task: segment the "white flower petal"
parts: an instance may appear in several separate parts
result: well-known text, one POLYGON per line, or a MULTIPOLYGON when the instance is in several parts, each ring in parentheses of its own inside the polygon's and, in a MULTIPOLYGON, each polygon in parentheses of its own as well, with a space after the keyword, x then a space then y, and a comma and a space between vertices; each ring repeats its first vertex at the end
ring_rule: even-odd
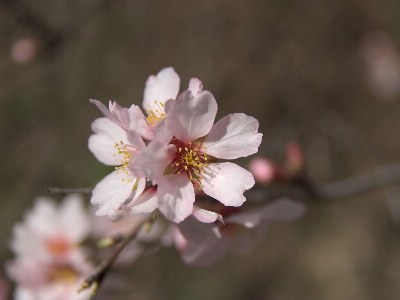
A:
POLYGON ((157 188, 153 186, 148 188, 140 195, 136 201, 133 201, 126 205, 130 208, 128 210, 130 214, 134 215, 153 212, 158 206, 157 189, 157 188))
MULTIPOLYGON (((99 101, 94 99, 90 99, 89 101, 97 106, 99 109, 104 115, 106 117, 113 122, 119 126, 123 128, 123 126, 118 118, 108 109, 107 108, 103 103, 99 101)), ((110 100, 110 106, 112 105, 110 100)))
POLYGON ((262 139, 262 134, 258 133, 259 122, 254 118, 241 113, 236 114, 232 114, 224 117, 213 126, 207 136, 203 145, 207 147, 206 153, 218 158, 227 159, 235 159, 241 157, 245 157, 258 152, 258 148, 262 139))
POLYGON ((127 136, 126 131, 107 118, 100 118, 95 120, 92 124, 92 130, 96 133, 89 137, 88 146, 90 150, 95 156, 99 161, 107 165, 120 165, 124 158, 124 154, 118 154, 118 152, 114 146, 121 141, 127 142, 127 136))
POLYGON ((171 132, 168 130, 167 125, 167 120, 168 119, 164 118, 160 121, 159 121, 155 127, 154 132, 154 139, 160 142, 169 143, 170 139, 171 141, 172 136, 171 132))
POLYGON ((181 141, 186 144, 208 134, 213 124, 217 111, 217 104, 213 95, 208 91, 204 91, 193 97, 190 91, 186 91, 179 95, 172 110, 167 116, 167 126, 170 132, 181 141))
POLYGON ((192 212, 193 208, 193 204, 195 200, 194 188, 187 175, 185 174, 173 174, 171 175, 163 176, 158 185, 158 189, 157 193, 159 204, 158 202, 159 209, 164 216, 171 221, 178 223, 182 221, 189 216, 192 212))
POLYGON ((193 206, 193 208, 192 215, 199 221, 203 223, 212 223, 218 220, 223 223, 224 223, 223 219, 221 215, 217 213, 203 209, 200 208, 196 206, 193 206))
POLYGON ((222 163, 210 164, 209 166, 204 168, 205 173, 202 173, 203 177, 201 183, 203 186, 203 191, 208 195, 216 199, 227 206, 239 206, 243 204, 246 199, 243 195, 244 191, 250 189, 255 183, 254 179, 251 173, 243 168, 233 163, 226 162, 222 163))
POLYGON ((202 83, 199 79, 195 78, 191 78, 189 82, 189 85, 188 90, 190 90, 193 96, 196 96, 200 91, 201 93, 203 89, 203 85, 202 83))
POLYGON ((247 228, 252 228, 259 225, 259 224, 261 220, 261 212, 255 211, 257 212, 241 212, 234 214, 228 216, 225 220, 228 223, 234 223, 242 225, 247 228))
POLYGON ((60 209, 60 219, 59 221, 63 229, 64 234, 66 234, 71 242, 77 245, 85 239, 89 234, 91 229, 91 225, 89 216, 87 213, 83 204, 84 199, 81 195, 77 194, 68 194, 64 199, 62 205, 60 209))
POLYGON ((147 147, 139 152, 131 158, 129 167, 132 171, 138 178, 147 177, 150 179, 155 180, 158 178, 163 176, 164 171, 168 164, 173 158, 175 154, 175 146, 162 143, 155 141, 150 143, 149 143, 147 147))
POLYGON ((130 122, 128 130, 137 132, 142 138, 149 141, 153 140, 153 134, 148 125, 146 119, 141 110, 139 106, 135 105, 131 105, 131 106, 128 110, 130 122))
POLYGON ((306 208, 305 204, 297 201, 292 200, 288 198, 282 198, 275 201, 264 206, 261 210, 261 217, 264 222, 272 223, 273 222, 288 222, 293 221, 300 218, 305 214, 306 208))
POLYGON ((155 99, 159 103, 164 103, 170 99, 175 99, 178 94, 179 90, 180 83, 180 79, 178 75, 172 67, 168 67, 161 70, 156 76, 152 75, 148 78, 144 92, 143 107, 146 111, 151 110, 155 111, 156 109, 163 110, 160 106, 154 103, 155 99))
POLYGON ((97 210, 96 215, 101 216, 106 215, 112 210, 116 210, 131 196, 136 180, 131 174, 127 175, 123 172, 117 169, 108 175, 101 181, 97 184, 92 193, 91 203, 94 205, 99 205, 99 209, 97 210))

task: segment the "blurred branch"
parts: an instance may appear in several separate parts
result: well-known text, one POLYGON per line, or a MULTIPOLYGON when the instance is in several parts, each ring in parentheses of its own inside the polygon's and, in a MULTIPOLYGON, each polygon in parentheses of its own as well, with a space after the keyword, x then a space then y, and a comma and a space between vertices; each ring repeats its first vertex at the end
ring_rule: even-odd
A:
POLYGON ((370 190, 384 187, 395 183, 400 182, 400 162, 383 166, 375 170, 348 178, 319 185, 315 185, 306 180, 302 184, 300 181, 289 183, 285 185, 274 186, 270 185, 253 189, 245 192, 245 194, 250 203, 263 203, 284 196, 290 197, 296 199, 303 199, 303 200, 311 198, 324 199, 333 199, 352 196, 370 191, 370 190))
MULTIPOLYGON (((246 197, 253 203, 262 203, 266 201, 275 199, 284 196, 300 199, 314 198, 331 199, 351 196, 367 192, 373 189, 380 188, 399 182, 400 182, 400 162, 387 165, 366 173, 340 180, 319 185, 314 184, 303 176, 286 185, 275 186, 271 185, 265 186, 259 186, 250 190, 245 192, 246 197)), ((92 193, 92 188, 69 188, 49 187, 45 190, 50 194, 58 194, 79 193, 88 194, 92 193)), ((199 198, 209 197, 196 196, 199 198)))
POLYGON ((155 219, 154 214, 152 219, 144 221, 141 225, 135 228, 129 233, 125 236, 123 240, 118 244, 116 246, 113 252, 107 257, 96 267, 91 276, 90 276, 82 283, 80 289, 79 287, 78 293, 79 293, 88 288, 92 287, 90 297, 94 296, 101 284, 105 276, 112 266, 116 259, 124 248, 126 247, 129 242, 136 238, 141 229, 144 228, 147 230, 150 230, 152 225, 156 218, 155 219))
POLYGON ((369 191, 373 189, 380 188, 400 181, 400 162, 395 163, 381 167, 373 171, 345 179, 321 185, 317 190, 317 194, 322 198, 327 198, 329 199, 350 196, 362 193, 369 191))
POLYGON ((89 188, 65 188, 53 187, 49 187, 45 190, 50 194, 61 194, 78 193, 87 194, 91 194, 93 189, 89 188))

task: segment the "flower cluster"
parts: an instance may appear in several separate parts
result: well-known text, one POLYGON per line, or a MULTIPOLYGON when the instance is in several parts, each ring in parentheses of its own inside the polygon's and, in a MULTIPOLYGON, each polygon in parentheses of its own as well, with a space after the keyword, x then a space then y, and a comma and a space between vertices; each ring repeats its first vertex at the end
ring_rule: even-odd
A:
POLYGON ((89 216, 84 209, 82 198, 74 194, 67 196, 61 206, 57 207, 53 199, 43 197, 37 198, 34 210, 26 214, 24 222, 14 226, 14 236, 10 247, 17 256, 15 260, 7 264, 8 276, 18 283, 13 299, 30 300, 76 300, 89 298, 87 293, 77 294, 77 289, 82 280, 92 271, 93 266, 87 259, 86 253, 80 245, 87 237, 90 232, 91 225, 89 216))
POLYGON ((147 118, 136 104, 128 108, 121 107, 115 102, 110 101, 108 110, 100 101, 90 100, 95 103, 106 117, 94 120, 92 127, 94 133, 89 139, 89 149, 93 152, 97 159, 107 165, 115 165, 115 170, 98 183, 93 192, 91 203, 99 206, 96 215, 106 215, 112 220, 118 220, 128 213, 133 214, 149 213, 157 209, 170 221, 180 223, 191 215, 202 222, 211 223, 218 219, 222 220, 221 214, 203 209, 195 205, 195 190, 200 190, 227 206, 241 207, 245 200, 243 193, 254 185, 253 175, 248 171, 233 163, 219 161, 244 157, 256 153, 261 142, 262 134, 258 132, 258 122, 255 118, 242 114, 230 114, 214 124, 214 120, 217 112, 217 104, 213 95, 208 91, 203 90, 202 82, 195 78, 191 79, 187 90, 178 95, 180 79, 172 67, 161 70, 156 76, 152 75, 147 80, 144 95, 143 104, 147 118), (146 188, 146 183, 149 179, 153 184, 146 188))
MULTIPOLYGON (((110 240, 118 236, 123 236, 128 232, 137 229, 144 220, 148 219, 149 215, 130 216, 117 223, 110 222, 107 218, 95 216, 85 208, 82 197, 77 194, 71 194, 63 199, 62 203, 57 206, 55 200, 47 197, 40 197, 36 199, 33 210, 27 213, 23 223, 19 223, 14 226, 13 235, 10 246, 16 257, 13 261, 8 262, 6 268, 9 277, 18 284, 14 294, 14 300, 85 300, 89 298, 89 291, 85 291, 79 294, 77 292, 82 283, 92 272, 94 268, 93 260, 88 258, 88 253, 95 257, 103 258, 109 254, 109 249, 99 249, 93 245, 100 239, 110 240)), ((150 242, 158 239, 160 230, 156 226, 149 232, 140 231, 137 239, 122 251, 116 262, 116 267, 124 267, 132 263, 143 253, 144 249, 142 242, 150 242)), ((111 286, 106 288, 111 291, 111 286)))

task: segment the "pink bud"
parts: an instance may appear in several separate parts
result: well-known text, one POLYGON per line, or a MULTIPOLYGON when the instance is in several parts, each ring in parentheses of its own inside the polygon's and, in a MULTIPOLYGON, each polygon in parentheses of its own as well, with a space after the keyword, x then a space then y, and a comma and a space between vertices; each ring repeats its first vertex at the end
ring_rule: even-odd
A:
POLYGON ((250 171, 253 175, 256 181, 257 181, 261 183, 268 183, 272 181, 276 176, 276 172, 277 166, 269 160, 265 158, 260 157, 256 157, 252 159, 251 159, 249 163, 249 169, 250 171))
POLYGON ((11 60, 17 64, 22 65, 24 65, 32 61, 37 55, 39 51, 40 46, 38 41, 36 39, 27 37, 25 38, 21 38, 14 42, 12 46, 11 45, 10 54, 11 60))
POLYGON ((287 143, 285 149, 286 163, 289 173, 294 174, 298 174, 303 172, 305 163, 305 158, 302 146, 298 143, 294 141, 292 141, 287 143))

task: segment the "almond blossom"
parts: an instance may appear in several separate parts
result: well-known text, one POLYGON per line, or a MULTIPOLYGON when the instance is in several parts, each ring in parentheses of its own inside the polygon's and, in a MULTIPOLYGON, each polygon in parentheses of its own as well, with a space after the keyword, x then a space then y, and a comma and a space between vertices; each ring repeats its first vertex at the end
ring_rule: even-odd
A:
POLYGON ((206 224, 199 222, 190 216, 178 225, 173 225, 169 231, 170 236, 164 237, 163 241, 168 245, 173 242, 180 253, 185 263, 204 267, 210 265, 221 259, 230 249, 238 254, 247 254, 251 252, 259 241, 264 237, 267 226, 274 223, 290 222, 299 219, 304 215, 306 208, 304 204, 287 198, 281 198, 256 209, 228 208, 222 209, 221 213, 224 218, 225 226, 220 223, 210 224, 206 224))
POLYGON ((70 194, 64 198, 63 203, 58 207, 53 199, 45 197, 40 197, 36 199, 34 210, 26 214, 24 222, 15 225, 13 229, 14 238, 11 241, 11 248, 17 256, 22 256, 39 258, 43 260, 52 260, 56 259, 60 261, 68 260, 83 255, 78 249, 78 245, 89 235, 91 228, 89 217, 83 206, 83 201, 82 197, 76 194, 70 194))
POLYGON ((122 204, 123 205, 129 204, 133 206, 141 195, 145 188, 146 180, 136 178, 128 167, 130 159, 145 146, 143 136, 152 137, 149 133, 144 117, 139 117, 140 121, 132 119, 137 113, 136 109, 133 110, 119 107, 116 103, 110 103, 110 112, 97 100, 92 100, 107 116, 107 118, 100 118, 95 120, 92 124, 92 130, 96 133, 90 136, 88 144, 89 148, 99 161, 107 165, 116 166, 114 171, 97 184, 92 193, 91 203, 100 206, 96 214, 100 216, 107 215, 111 216, 120 214, 122 204), (135 111, 135 113, 130 114, 131 111, 135 111))
MULTIPOLYGON (((128 167, 130 159, 145 146, 144 141, 150 141, 154 139, 154 130, 166 114, 168 106, 167 102, 175 99, 179 91, 180 79, 173 67, 163 69, 156 75, 149 76, 144 93, 143 105, 148 115, 147 119, 138 106, 132 104, 130 108, 123 108, 115 102, 109 101, 109 110, 99 100, 91 100, 107 118, 96 119, 92 124, 92 129, 95 133, 89 139, 89 148, 99 161, 107 165, 116 166, 116 170, 111 173, 98 183, 93 191, 91 203, 99 206, 96 216, 108 215, 109 219, 115 221, 120 219, 129 212, 134 214, 150 212, 156 208, 155 198, 148 193, 142 196, 146 182, 144 178, 139 179, 135 177, 128 167)), ((162 137, 163 124, 159 124, 158 135, 162 137)))
POLYGON ((251 173, 235 164, 227 162, 218 163, 218 159, 233 159, 250 155, 256 153, 261 142, 262 134, 258 132, 258 122, 255 118, 242 114, 232 114, 223 118, 213 126, 214 121, 217 111, 217 102, 209 91, 202 91, 202 83, 197 79, 192 79, 189 90, 183 92, 170 106, 167 114, 163 120, 165 127, 162 133, 162 138, 151 142, 136 155, 130 162, 130 168, 138 178, 149 177, 157 186, 158 208, 168 220, 179 223, 193 213, 195 197, 194 188, 201 189, 208 195, 228 206, 241 206, 245 200, 243 193, 254 185, 254 179, 251 173))
POLYGON ((90 274, 93 267, 86 259, 86 253, 80 245, 90 235, 91 225, 90 218, 83 205, 83 200, 79 195, 72 194, 64 198, 61 205, 57 206, 53 199, 42 197, 37 199, 33 210, 26 214, 24 222, 14 226, 14 236, 11 242, 11 248, 16 255, 16 259, 6 264, 7 274, 18 284, 13 299, 20 300, 51 300, 55 299, 68 300, 88 299, 87 293, 78 296, 76 291, 81 281, 90 274))

